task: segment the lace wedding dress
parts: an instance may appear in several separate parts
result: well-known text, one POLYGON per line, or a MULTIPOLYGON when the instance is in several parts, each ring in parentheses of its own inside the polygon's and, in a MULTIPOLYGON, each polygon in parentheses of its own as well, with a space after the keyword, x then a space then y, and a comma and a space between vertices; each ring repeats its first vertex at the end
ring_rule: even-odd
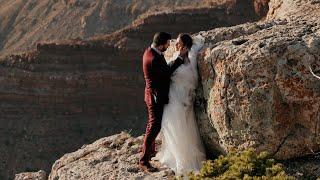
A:
POLYGON ((198 82, 197 63, 197 54, 204 44, 204 38, 200 36, 193 37, 193 45, 188 55, 189 62, 182 64, 174 73, 171 78, 172 81, 170 85, 169 98, 169 103, 164 108, 161 130, 162 140, 162 144, 159 152, 156 157, 160 162, 162 164, 173 170, 177 174, 184 174, 192 171, 196 171, 200 170, 202 163, 205 159, 205 153, 196 122, 193 103, 194 103, 195 90, 198 82))

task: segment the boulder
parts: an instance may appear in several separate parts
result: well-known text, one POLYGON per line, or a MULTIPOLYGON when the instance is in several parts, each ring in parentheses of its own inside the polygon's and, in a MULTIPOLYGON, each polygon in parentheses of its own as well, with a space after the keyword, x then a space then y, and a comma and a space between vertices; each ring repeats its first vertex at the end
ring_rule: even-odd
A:
POLYGON ((270 10, 266 21, 254 23, 249 23, 228 28, 218 28, 210 31, 200 32, 206 39, 206 44, 199 58, 200 85, 197 91, 196 112, 201 133, 209 153, 225 153, 234 149, 239 150, 253 147, 259 151, 267 151, 277 159, 285 159, 307 155, 320 150, 320 80, 313 75, 319 74, 320 66, 320 24, 319 15, 320 1, 312 0, 308 1, 288 0, 275 0, 269 2, 270 10))

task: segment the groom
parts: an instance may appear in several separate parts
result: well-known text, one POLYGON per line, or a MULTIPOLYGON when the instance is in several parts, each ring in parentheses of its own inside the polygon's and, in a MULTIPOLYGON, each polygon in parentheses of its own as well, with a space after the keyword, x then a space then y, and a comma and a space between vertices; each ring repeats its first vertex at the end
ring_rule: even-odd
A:
POLYGON ((154 35, 153 42, 151 46, 145 50, 143 57, 143 69, 145 81, 145 95, 144 99, 147 106, 148 116, 148 120, 142 150, 142 154, 139 161, 140 168, 147 171, 156 171, 156 169, 151 166, 149 162, 156 153, 155 148, 155 140, 160 131, 163 111, 164 105, 168 103, 169 99, 168 95, 169 93, 170 78, 172 74, 184 61, 184 59, 187 55, 188 49, 182 47, 178 49, 179 53, 180 53, 177 59, 167 64, 163 54, 166 51, 170 44, 171 35, 165 32, 159 32, 154 35))

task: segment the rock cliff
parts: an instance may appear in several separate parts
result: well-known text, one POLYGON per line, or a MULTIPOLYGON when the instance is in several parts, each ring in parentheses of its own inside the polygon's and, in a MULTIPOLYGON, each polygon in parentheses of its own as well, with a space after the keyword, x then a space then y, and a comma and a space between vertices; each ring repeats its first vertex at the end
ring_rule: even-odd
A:
POLYGON ((107 135, 115 134, 122 130, 132 130, 133 135, 143 134, 146 121, 145 105, 143 101, 144 83, 141 70, 141 56, 145 47, 149 45, 154 31, 170 31, 174 36, 182 32, 189 32, 193 33, 222 26, 231 26, 250 21, 255 21, 260 18, 254 15, 253 3, 249 1, 239 1, 234 6, 228 5, 207 7, 201 8, 187 8, 170 10, 160 13, 148 14, 133 22, 133 24, 123 29, 107 35, 93 37, 87 40, 76 39, 70 40, 38 43, 35 50, 17 55, 7 56, 0 61, 0 81, 2 85, 0 89, 0 121, 1 125, 0 134, 0 143, 4 144, 0 149, 2 155, 0 169, 0 179, 6 179, 18 172, 40 169, 49 170, 53 162, 65 153, 75 150, 84 144, 107 135))
MULTIPOLYGON (((311 72, 319 75, 320 37, 319 15, 320 1, 316 0, 271 0, 268 8, 266 5, 267 1, 254 1, 255 12, 269 12, 264 21, 244 24, 231 27, 226 27, 200 32, 206 39, 206 44, 199 56, 199 85, 195 104, 198 122, 202 136, 209 154, 215 155, 227 152, 232 149, 243 149, 254 146, 258 151, 267 150, 278 159, 286 159, 284 163, 290 173, 298 178, 311 177, 316 178, 320 172, 320 159, 316 152, 320 150, 319 135, 319 109, 320 81, 311 72), (312 156, 305 157, 308 153, 312 156)), ((131 178, 161 179, 171 177, 173 173, 166 169, 161 169, 160 173, 147 174, 140 171, 135 164, 137 160, 142 137, 134 138, 125 133, 103 138, 89 145, 85 145, 76 152, 67 154, 55 162, 50 173, 49 179, 66 179, 131 178)), ((118 51, 130 51, 136 47, 129 43, 137 42, 138 36, 130 28, 116 33, 112 36, 104 36, 111 44, 121 39, 120 43, 115 43, 118 51), (124 32, 133 33, 132 38, 125 38, 124 32)), ((56 48, 65 49, 65 46, 46 44, 38 46, 38 50, 49 51, 56 48)), ((81 41, 80 46, 73 44, 72 49, 87 49, 90 43, 81 41)), ((105 42, 96 38, 95 43, 105 42)))
POLYGON ((312 75, 310 68, 315 72, 319 72, 320 66, 320 33, 319 16, 320 2, 315 0, 308 1, 288 0, 274 1, 269 2, 270 9, 265 22, 249 23, 229 28, 219 28, 201 33, 206 39, 206 46, 199 61, 200 85, 198 90, 197 113, 201 131, 209 152, 227 152, 233 149, 245 149, 249 147, 254 147, 259 151, 266 150, 279 159, 287 159, 315 153, 320 150, 320 118, 319 114, 320 96, 320 80, 312 75))

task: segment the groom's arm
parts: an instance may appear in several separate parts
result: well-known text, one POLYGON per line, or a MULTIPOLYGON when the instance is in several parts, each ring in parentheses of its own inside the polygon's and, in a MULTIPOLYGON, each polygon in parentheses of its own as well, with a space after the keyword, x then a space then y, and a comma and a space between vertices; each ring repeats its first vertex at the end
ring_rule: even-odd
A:
POLYGON ((180 55, 176 60, 172 61, 169 62, 168 65, 170 68, 170 74, 172 74, 180 65, 184 63, 183 59, 180 55))
POLYGON ((154 61, 154 56, 149 52, 145 52, 143 56, 143 72, 145 80, 146 90, 147 88, 148 92, 152 94, 154 89, 155 89, 154 85, 154 80, 155 76, 153 75, 154 61))

